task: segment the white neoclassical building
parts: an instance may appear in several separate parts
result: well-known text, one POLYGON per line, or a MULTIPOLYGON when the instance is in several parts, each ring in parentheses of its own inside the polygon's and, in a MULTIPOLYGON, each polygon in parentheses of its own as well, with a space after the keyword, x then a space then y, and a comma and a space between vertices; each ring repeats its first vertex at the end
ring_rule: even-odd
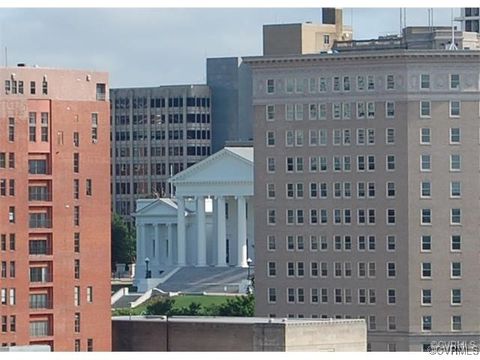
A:
POLYGON ((170 181, 175 190, 175 198, 143 199, 137 201, 137 208, 134 214, 136 220, 137 244, 136 283, 147 277, 147 266, 150 273, 149 287, 155 286, 155 281, 180 267, 237 267, 246 268, 248 264, 247 259, 254 261, 254 241, 253 174, 253 147, 227 147, 172 177, 170 181))

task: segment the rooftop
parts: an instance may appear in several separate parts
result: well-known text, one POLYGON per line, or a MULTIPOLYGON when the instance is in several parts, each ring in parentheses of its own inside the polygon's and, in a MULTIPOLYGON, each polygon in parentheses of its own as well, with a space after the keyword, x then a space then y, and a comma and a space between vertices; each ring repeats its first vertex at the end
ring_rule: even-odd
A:
POLYGON ((363 319, 335 319, 331 318, 327 319, 300 319, 278 318, 256 317, 219 317, 197 316, 175 316, 171 317, 163 316, 117 316, 112 318, 113 321, 139 321, 162 322, 171 322, 186 323, 190 322, 199 323, 220 323, 243 324, 287 324, 294 325, 317 324, 321 323, 326 324, 330 324, 334 323, 338 324, 347 323, 360 323, 364 321, 363 319))

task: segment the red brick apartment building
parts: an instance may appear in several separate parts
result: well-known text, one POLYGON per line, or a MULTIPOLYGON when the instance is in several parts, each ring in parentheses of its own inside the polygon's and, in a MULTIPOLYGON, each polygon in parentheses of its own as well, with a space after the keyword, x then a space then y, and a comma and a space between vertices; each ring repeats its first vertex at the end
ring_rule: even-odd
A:
POLYGON ((29 67, 19 63, 18 67, 0 69, 0 319, 0 346, 13 345, 46 344, 56 351, 109 351, 111 346, 110 301, 110 149, 108 79, 108 73, 29 67))

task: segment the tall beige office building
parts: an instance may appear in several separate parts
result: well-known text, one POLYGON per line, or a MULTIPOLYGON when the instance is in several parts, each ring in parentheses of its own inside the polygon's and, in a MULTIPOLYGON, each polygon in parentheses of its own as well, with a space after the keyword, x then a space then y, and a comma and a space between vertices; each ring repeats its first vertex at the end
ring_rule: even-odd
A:
POLYGON ((386 37, 371 41, 336 42, 333 54, 249 57, 243 60, 252 67, 253 84, 255 166, 256 316, 292 317, 365 318, 368 324, 368 348, 374 351, 421 351, 437 340, 469 341, 478 339, 480 334, 479 232, 480 214, 480 177, 479 99, 480 51, 464 49, 478 49, 478 35, 456 31, 454 40, 459 50, 445 51, 452 39, 448 28, 405 28, 402 37, 386 37))

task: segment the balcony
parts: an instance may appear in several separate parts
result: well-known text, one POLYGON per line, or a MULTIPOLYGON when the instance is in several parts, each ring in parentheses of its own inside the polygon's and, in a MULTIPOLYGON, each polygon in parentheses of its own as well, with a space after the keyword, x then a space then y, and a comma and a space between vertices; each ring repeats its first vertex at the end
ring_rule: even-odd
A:
POLYGON ((53 278, 51 271, 50 272, 48 268, 42 267, 33 267, 35 268, 30 268, 30 282, 33 284, 43 284, 52 282, 52 278, 53 278))
POLYGON ((44 310, 53 309, 53 303, 51 299, 45 294, 40 294, 36 295, 30 295, 29 304, 29 308, 32 310, 44 310))
POLYGON ((44 321, 31 321, 30 324, 30 336, 33 337, 42 337, 53 336, 52 331, 50 323, 50 321, 46 320, 42 320, 44 321))
POLYGON ((48 214, 44 213, 35 213, 33 214, 29 214, 29 228, 32 229, 50 229, 52 226, 52 221, 48 214))
POLYGON ((29 201, 48 202, 52 201, 51 200, 51 194, 46 187, 29 187, 29 201))
POLYGON ((52 249, 50 243, 46 240, 30 240, 29 245, 29 255, 32 256, 48 256, 52 255, 52 249))

